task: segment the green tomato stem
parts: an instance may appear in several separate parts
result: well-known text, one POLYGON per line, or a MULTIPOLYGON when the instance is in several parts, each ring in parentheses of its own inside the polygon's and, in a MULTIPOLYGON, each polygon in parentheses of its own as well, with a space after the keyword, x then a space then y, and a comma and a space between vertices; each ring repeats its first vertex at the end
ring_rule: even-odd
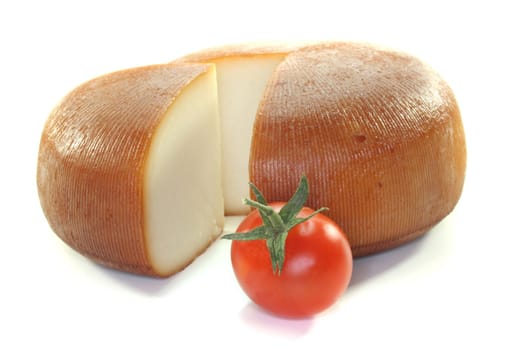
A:
POLYGON ((224 239, 244 241, 265 239, 268 248, 274 274, 280 275, 284 264, 285 256, 285 246, 289 231, 295 226, 306 221, 318 213, 327 209, 323 207, 310 215, 306 218, 297 218, 298 213, 300 212, 306 202, 308 194, 308 183, 305 175, 303 175, 296 191, 288 203, 284 205, 278 213, 269 205, 260 191, 254 184, 250 183, 250 187, 254 193, 256 200, 245 198, 244 203, 258 210, 264 224, 244 234, 229 234, 222 237, 224 239))
POLYGON ((258 209, 263 212, 266 217, 271 225, 271 230, 275 236, 282 233, 287 231, 286 225, 280 215, 271 207, 249 199, 244 199, 244 203, 258 209))

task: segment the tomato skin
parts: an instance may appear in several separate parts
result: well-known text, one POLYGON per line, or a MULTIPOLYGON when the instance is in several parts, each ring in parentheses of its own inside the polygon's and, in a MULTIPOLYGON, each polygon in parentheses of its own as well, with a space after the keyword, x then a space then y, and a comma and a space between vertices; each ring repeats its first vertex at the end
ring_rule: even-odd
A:
MULTIPOLYGON (((310 317, 330 307, 346 290, 350 281, 353 267, 351 250, 346 236, 335 222, 323 214, 318 214, 288 231, 285 250, 285 261, 280 275, 274 274, 268 249, 264 240, 242 241, 232 241, 231 257, 234 273, 241 287, 251 300, 264 309, 279 316, 289 318, 303 318, 310 317)), ((237 229, 239 233, 247 232, 263 224, 258 211, 254 210, 243 220, 237 229)), ((305 217, 315 211, 305 207, 299 212, 298 217, 305 217)), ((269 204, 278 212, 285 203, 278 202, 269 204)))

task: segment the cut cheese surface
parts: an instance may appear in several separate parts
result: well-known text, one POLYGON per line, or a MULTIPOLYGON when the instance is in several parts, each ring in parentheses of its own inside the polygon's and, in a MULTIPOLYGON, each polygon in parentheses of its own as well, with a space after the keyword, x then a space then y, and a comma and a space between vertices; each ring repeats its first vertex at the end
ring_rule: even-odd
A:
POLYGON ((162 275, 170 274, 183 268, 187 263, 195 258, 196 250, 204 250, 222 231, 224 216, 220 171, 221 167, 219 117, 217 107, 216 77, 212 73, 195 79, 190 86, 183 90, 166 113, 153 136, 145 169, 145 185, 146 241, 152 263, 162 275))
POLYGON ((275 48, 275 52, 256 55, 246 55, 242 52, 236 52, 230 56, 218 58, 213 56, 214 52, 206 53, 196 57, 192 55, 191 59, 202 62, 216 63, 217 73, 217 82, 219 94, 219 106, 221 118, 221 129, 223 142, 222 149, 222 178, 225 201, 225 215, 233 215, 246 214, 250 209, 242 203, 243 199, 249 197, 249 175, 248 166, 253 126, 258 107, 269 79, 278 64, 284 59, 284 55, 275 48))
POLYGON ((41 205, 52 228, 65 242, 81 253, 105 265, 130 272, 161 276, 171 274, 187 265, 215 239, 222 229, 223 216, 222 189, 220 185, 220 141, 215 72, 212 65, 187 64, 149 66, 112 73, 87 82, 71 92, 53 111, 44 128, 39 153, 37 181, 41 205))

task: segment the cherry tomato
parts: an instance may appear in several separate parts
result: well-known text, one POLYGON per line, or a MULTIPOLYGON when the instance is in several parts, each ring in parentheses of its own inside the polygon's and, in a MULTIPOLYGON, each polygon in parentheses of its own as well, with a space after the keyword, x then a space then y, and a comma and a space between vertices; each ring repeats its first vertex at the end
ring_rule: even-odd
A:
MULTIPOLYGON (((246 241, 240 240, 232 240, 231 259, 235 275, 241 287, 254 303, 276 315, 289 318, 303 318, 310 317, 330 307, 346 290, 352 276, 352 253, 346 236, 335 222, 326 216, 320 213, 295 226, 289 231, 286 239, 284 264, 278 274, 273 270, 269 251, 264 239, 246 241)), ((254 210, 242 221, 237 230, 241 234, 262 225, 262 220, 258 210, 254 210)), ((315 211, 304 206, 298 213, 297 218, 306 217, 315 211)), ((277 212, 286 204, 278 202, 268 204, 277 212)))

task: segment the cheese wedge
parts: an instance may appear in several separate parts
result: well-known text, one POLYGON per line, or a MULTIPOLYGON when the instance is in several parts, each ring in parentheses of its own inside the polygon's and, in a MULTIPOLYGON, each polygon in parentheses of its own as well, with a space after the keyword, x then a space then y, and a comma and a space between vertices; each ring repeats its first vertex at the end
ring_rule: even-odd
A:
POLYGON ((68 244, 91 259, 111 267, 131 272, 159 276, 166 276, 181 270, 210 245, 222 231, 224 216, 221 176, 220 136, 215 69, 213 65, 192 64, 180 65, 168 64, 126 70, 100 77, 84 84, 73 91, 55 108, 44 127, 39 154, 37 180, 42 208, 53 230, 68 244))

